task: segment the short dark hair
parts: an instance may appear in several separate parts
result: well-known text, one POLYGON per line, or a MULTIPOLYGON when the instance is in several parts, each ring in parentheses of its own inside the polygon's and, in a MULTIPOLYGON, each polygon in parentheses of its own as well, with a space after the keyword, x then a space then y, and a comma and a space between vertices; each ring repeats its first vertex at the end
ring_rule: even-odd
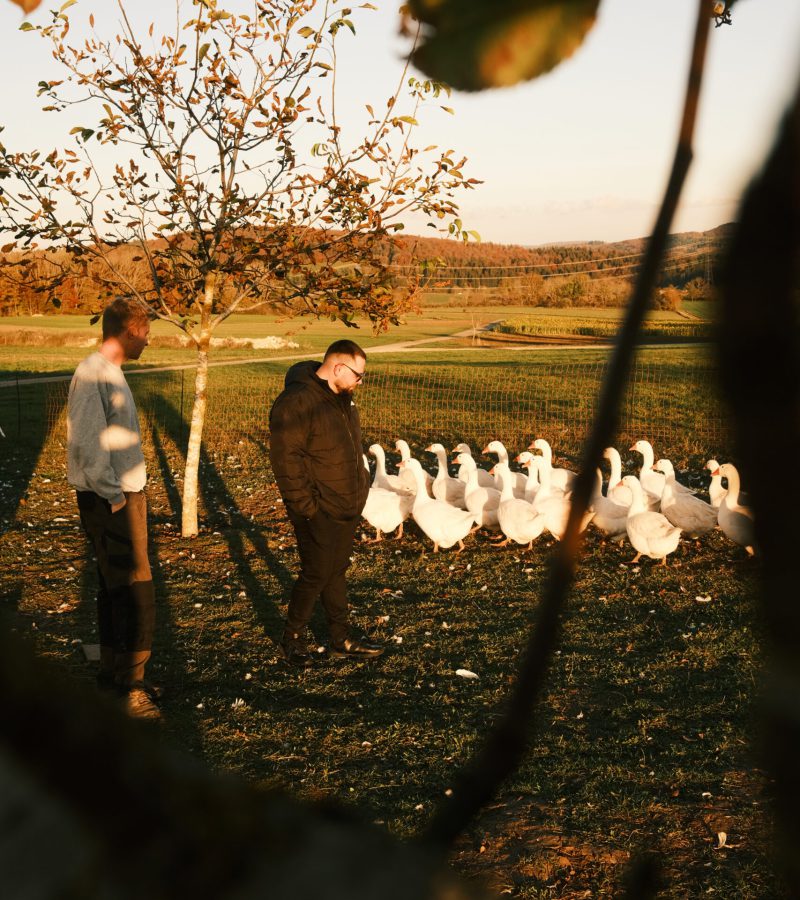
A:
POLYGON ((102 336, 104 340, 110 337, 119 337, 131 324, 140 324, 153 319, 152 315, 138 300, 128 297, 117 297, 107 305, 103 312, 102 319, 102 336))
POLYGON ((352 357, 359 357, 366 360, 366 354, 364 350, 353 341, 346 339, 342 339, 334 342, 327 348, 323 361, 334 355, 342 355, 352 357))

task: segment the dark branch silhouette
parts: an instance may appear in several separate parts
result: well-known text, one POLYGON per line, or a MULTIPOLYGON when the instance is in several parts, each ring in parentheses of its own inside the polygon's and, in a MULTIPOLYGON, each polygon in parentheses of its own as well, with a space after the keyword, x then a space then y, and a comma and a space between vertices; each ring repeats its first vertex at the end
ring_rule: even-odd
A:
POLYGON ((529 741, 534 709, 540 696, 560 634, 560 619, 573 579, 580 547, 579 524, 588 506, 597 466, 617 427, 620 403, 635 349, 637 335, 648 306, 666 245, 670 226, 692 156, 691 144, 702 77, 709 26, 708 2, 700 0, 682 122, 672 171, 645 257, 612 357, 601 393, 597 416, 583 454, 580 473, 575 486, 567 531, 556 553, 517 681, 512 691, 505 714, 491 731, 484 746, 456 780, 453 797, 440 807, 424 838, 447 848, 492 797, 502 782, 516 769, 529 741))
POLYGON ((776 782, 775 801, 782 865, 790 897, 800 896, 800 816, 800 719, 797 706, 800 695, 800 604, 797 600, 797 548, 800 541, 800 482, 793 471, 779 476, 782 458, 793 459, 800 442, 800 224, 800 87, 763 171, 748 190, 741 208, 740 224, 731 243, 723 275, 723 304, 719 341, 719 357, 722 379, 734 420, 734 436, 741 459, 742 476, 753 502, 758 543, 763 555, 762 607, 767 629, 767 667, 763 701, 764 746, 768 765, 776 782), (780 490, 776 490, 775 478, 780 477, 780 490))

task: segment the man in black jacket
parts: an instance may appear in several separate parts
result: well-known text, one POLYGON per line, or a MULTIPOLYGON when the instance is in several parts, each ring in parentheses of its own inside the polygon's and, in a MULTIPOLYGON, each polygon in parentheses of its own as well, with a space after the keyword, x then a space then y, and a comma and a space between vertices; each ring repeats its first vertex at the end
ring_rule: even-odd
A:
POLYGON ((350 637, 346 577, 356 529, 369 492, 369 473, 363 462, 360 421, 352 396, 365 375, 366 353, 352 341, 340 339, 327 348, 322 364, 310 360, 293 365, 286 374, 285 387, 270 411, 271 461, 277 483, 296 536, 301 568, 290 597, 281 649, 289 664, 306 667, 313 663, 304 635, 318 596, 322 600, 330 636, 330 657, 372 658, 381 655, 384 648, 350 637))

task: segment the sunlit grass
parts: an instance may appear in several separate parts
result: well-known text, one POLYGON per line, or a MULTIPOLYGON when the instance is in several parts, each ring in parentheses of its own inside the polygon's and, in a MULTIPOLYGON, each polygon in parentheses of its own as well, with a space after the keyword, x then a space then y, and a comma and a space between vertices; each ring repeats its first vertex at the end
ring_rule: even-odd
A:
MULTIPOLYGON (((491 549, 483 535, 473 535, 464 554, 434 553, 411 525, 404 540, 356 546, 350 577, 354 625, 389 646, 385 659, 372 664, 322 663, 306 674, 285 668, 277 652, 288 588, 298 560, 267 462, 249 443, 244 450, 204 456, 201 478, 201 533, 191 542, 178 537, 181 458, 177 423, 166 421, 146 441, 161 450, 149 458, 153 558, 159 605, 157 638, 151 675, 166 688, 164 742, 255 783, 280 785, 305 798, 328 797, 405 839, 420 833, 495 719, 510 688, 545 581, 552 540, 539 540, 531 553, 491 549), (479 675, 474 681, 456 676, 460 667, 479 675)), ((455 868, 531 898, 616 894, 630 855, 643 849, 658 853, 668 880, 663 897, 715 896, 751 898, 779 895, 768 856, 769 832, 763 780, 750 751, 756 729, 750 703, 758 677, 760 627, 752 604, 759 566, 717 532, 698 543, 684 540, 666 570, 647 562, 631 568, 631 547, 606 544, 590 533, 527 753, 520 768, 461 840, 451 855, 455 868), (730 850, 715 850, 719 831, 725 831, 730 850)), ((34 636, 38 650, 93 690, 92 675, 75 641, 94 642, 94 576, 65 477, 63 448, 53 439, 37 460, 14 454, 3 463, 0 576, 14 626, 34 636)), ((326 635, 319 611, 311 626, 320 642, 326 635)))

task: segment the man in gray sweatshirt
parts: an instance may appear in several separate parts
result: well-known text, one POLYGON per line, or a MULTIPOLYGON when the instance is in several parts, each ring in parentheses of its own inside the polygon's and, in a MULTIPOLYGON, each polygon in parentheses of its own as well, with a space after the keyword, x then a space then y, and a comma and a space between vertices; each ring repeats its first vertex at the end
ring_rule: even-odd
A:
POLYGON ((99 685, 120 692, 130 715, 154 720, 160 717, 154 690, 145 683, 144 671, 151 654, 155 617, 155 599, 147 547, 147 506, 144 491, 146 476, 136 405, 120 365, 139 358, 148 343, 150 320, 147 310, 133 299, 117 298, 105 309, 102 319, 103 342, 99 350, 82 361, 76 370, 69 389, 67 431, 67 475, 70 485, 76 489, 81 521, 95 552, 98 571, 97 615, 100 645, 99 685))

